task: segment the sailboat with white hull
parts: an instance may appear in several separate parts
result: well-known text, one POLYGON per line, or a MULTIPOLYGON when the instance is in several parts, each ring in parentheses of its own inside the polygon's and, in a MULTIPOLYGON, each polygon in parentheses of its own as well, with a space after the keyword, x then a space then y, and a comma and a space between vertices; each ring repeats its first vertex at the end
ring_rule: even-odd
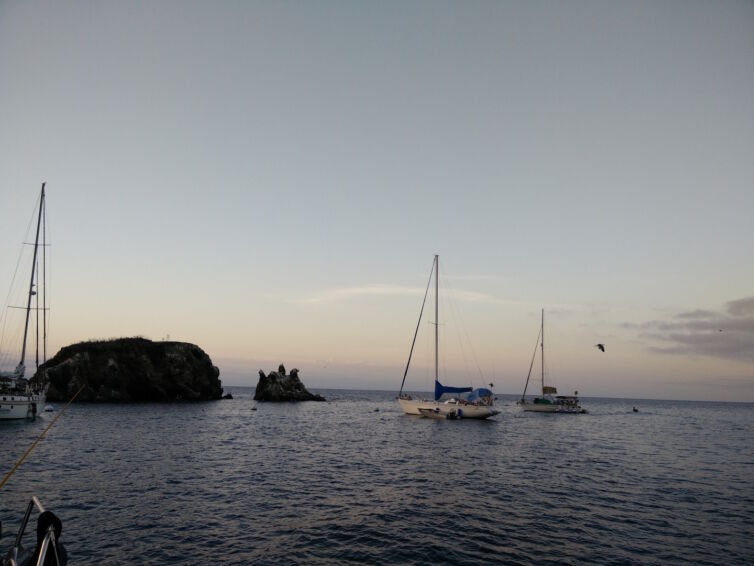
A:
POLYGON ((405 414, 436 418, 459 419, 486 419, 501 412, 493 407, 493 394, 491 390, 484 388, 474 389, 470 387, 461 387, 443 386, 439 381, 439 338, 438 329, 439 313, 438 298, 439 284, 438 280, 439 266, 438 255, 435 255, 432 270, 425 294, 409 356, 398 396, 398 401, 405 414), (404 387, 425 305, 427 296, 432 279, 432 273, 434 273, 435 287, 435 346, 434 350, 435 368, 435 386, 434 399, 415 399, 410 395, 403 393, 404 387), (470 393, 466 398, 455 397, 444 401, 440 400, 445 393, 453 394, 470 393))
POLYGON ((47 337, 47 299, 45 282, 46 278, 46 240, 45 185, 43 182, 40 196, 32 264, 26 306, 21 308, 25 310, 25 322, 19 363, 12 371, 0 372, 0 420, 4 420, 34 418, 43 409, 45 402, 46 380, 42 375, 28 381, 24 376, 31 312, 35 312, 37 321, 36 338, 36 369, 40 367, 40 338, 43 346, 43 364, 46 359, 47 337), (41 254, 41 293, 39 293, 40 270, 38 266, 41 254), (39 325, 40 312, 42 320, 41 337, 39 325), (42 301, 40 306, 40 294, 42 301))
POLYGON ((541 321, 541 325, 531 364, 524 391, 521 398, 518 403, 524 411, 532 412, 555 413, 578 414, 586 413, 587 411, 581 407, 577 394, 579 393, 575 391, 573 396, 569 396, 557 395, 557 390, 554 386, 545 386, 544 365, 544 309, 542 309, 541 321), (526 395, 536 354, 536 349, 538 345, 541 350, 541 397, 536 397, 532 400, 526 398, 526 395))

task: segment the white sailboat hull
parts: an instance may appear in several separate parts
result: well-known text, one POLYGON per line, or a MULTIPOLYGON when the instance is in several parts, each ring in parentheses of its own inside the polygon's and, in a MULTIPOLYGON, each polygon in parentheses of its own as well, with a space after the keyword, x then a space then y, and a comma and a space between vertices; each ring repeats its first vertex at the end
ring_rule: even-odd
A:
POLYGON ((491 406, 481 405, 466 404, 454 402, 446 402, 427 400, 416 400, 399 398, 399 402, 405 414, 423 416, 422 411, 430 411, 444 418, 453 410, 462 419, 485 419, 497 415, 500 411, 491 406))
POLYGON ((578 405, 572 406, 561 405, 554 403, 550 404, 544 403, 535 403, 528 401, 518 402, 523 411, 530 412, 549 413, 572 414, 582 414, 587 412, 578 405))
POLYGON ((42 411, 45 401, 45 393, 28 395, 14 394, 4 394, 0 395, 0 420, 9 420, 33 418, 42 411))
POLYGON ((500 410, 496 409, 492 407, 474 407, 469 411, 467 406, 464 410, 464 414, 463 418, 484 419, 492 417, 500 413, 500 410))
POLYGON ((421 415, 419 408, 429 409, 433 410, 436 405, 435 401, 412 399, 399 398, 398 400, 404 414, 415 415, 421 415))

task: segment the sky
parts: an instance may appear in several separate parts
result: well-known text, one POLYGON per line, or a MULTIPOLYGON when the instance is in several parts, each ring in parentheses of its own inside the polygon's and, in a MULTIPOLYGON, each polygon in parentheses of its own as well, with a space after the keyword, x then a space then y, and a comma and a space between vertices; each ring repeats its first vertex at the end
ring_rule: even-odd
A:
MULTIPOLYGON (((256 385, 257 370, 297 366, 306 386, 397 390, 405 368, 434 254, 440 254, 440 379, 447 384, 495 384, 496 393, 522 392, 544 308, 547 381, 585 396, 754 402, 754 3, 729 1, 257 2, 162 1, 158 2, 0 2, 0 291, 5 298, 42 182, 47 182, 50 280, 50 351, 81 340, 134 336, 195 342, 211 356, 225 385, 256 385)), ((432 312, 425 312, 406 388, 432 389, 432 312)))

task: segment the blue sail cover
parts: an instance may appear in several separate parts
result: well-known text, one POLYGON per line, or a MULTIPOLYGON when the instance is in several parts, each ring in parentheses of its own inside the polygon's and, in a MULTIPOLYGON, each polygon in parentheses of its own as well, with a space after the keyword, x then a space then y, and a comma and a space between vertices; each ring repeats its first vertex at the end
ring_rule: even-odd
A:
POLYGON ((484 388, 479 388, 474 390, 467 396, 467 401, 472 402, 478 401, 479 399, 487 397, 492 397, 493 394, 491 390, 484 388))
POLYGON ((441 396, 445 393, 458 393, 471 392, 473 388, 469 387, 459 387, 443 386, 440 382, 436 380, 435 383, 435 400, 439 400, 441 396))

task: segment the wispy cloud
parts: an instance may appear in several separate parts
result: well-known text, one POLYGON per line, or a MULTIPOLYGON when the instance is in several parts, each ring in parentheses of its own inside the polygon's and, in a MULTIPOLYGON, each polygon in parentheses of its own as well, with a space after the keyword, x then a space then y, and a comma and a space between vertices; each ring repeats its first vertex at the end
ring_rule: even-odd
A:
POLYGON ((665 354, 706 356, 736 361, 754 362, 754 296, 728 302, 723 311, 696 310, 678 313, 669 320, 652 320, 640 324, 624 323, 621 327, 638 331, 638 336, 653 343, 647 347, 652 352, 665 354))
MULTIPOLYGON (((699 378, 684 378, 683 382, 688 385, 708 386, 712 383, 719 387, 734 388, 750 388, 754 382, 754 376, 739 376, 717 375, 710 375, 699 378)), ((665 385, 677 385, 678 380, 664 380, 656 382, 665 385)))
POLYGON ((460 281, 496 281, 501 279, 500 277, 493 275, 473 274, 461 275, 443 274, 441 278, 444 279, 460 281))
POLYGON ((315 304, 327 302, 333 302, 360 296, 415 296, 420 295, 425 291, 421 287, 401 286, 393 286, 372 284, 358 287, 338 288, 325 290, 300 301, 306 304, 315 304))
MULTIPOLYGON (((343 288, 339 288, 324 290, 300 301, 305 304, 316 304, 341 301, 357 297, 403 296, 415 296, 420 297, 425 293, 425 288, 409 286, 396 286, 372 284, 362 286, 343 288)), ((497 302, 497 300, 483 293, 454 290, 453 295, 458 300, 468 302, 497 302)))
POLYGON ((729 302, 727 305, 728 314, 735 316, 754 316, 754 297, 750 297, 741 299, 729 302))
POLYGON ((688 319, 699 319, 712 318, 718 315, 713 311, 705 310, 701 310, 699 309, 697 310, 681 313, 676 315, 677 318, 688 319))

